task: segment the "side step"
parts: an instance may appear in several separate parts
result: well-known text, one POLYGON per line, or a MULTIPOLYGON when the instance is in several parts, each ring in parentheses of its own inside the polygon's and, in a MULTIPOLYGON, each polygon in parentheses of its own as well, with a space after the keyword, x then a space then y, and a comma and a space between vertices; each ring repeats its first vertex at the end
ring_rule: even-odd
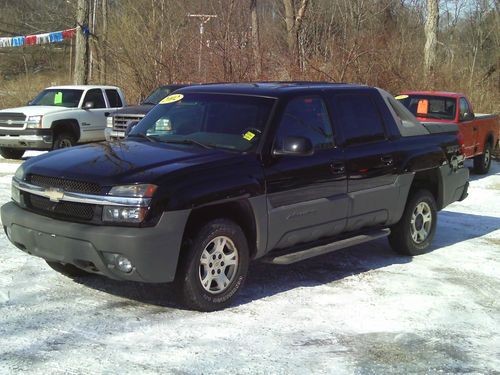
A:
POLYGON ((270 255, 262 259, 263 262, 282 265, 291 264, 296 262, 342 249, 352 246, 371 241, 380 238, 387 237, 390 233, 390 229, 382 229, 368 232, 352 237, 307 249, 280 255, 270 255))

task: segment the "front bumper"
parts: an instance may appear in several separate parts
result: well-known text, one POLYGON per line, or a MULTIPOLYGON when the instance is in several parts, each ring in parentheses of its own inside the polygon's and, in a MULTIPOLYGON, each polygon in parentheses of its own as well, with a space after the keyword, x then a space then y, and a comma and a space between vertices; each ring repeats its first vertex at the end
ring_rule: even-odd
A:
POLYGON ((106 141, 110 141, 120 139, 120 140, 125 138, 125 132, 123 131, 117 131, 110 128, 106 128, 105 131, 105 137, 106 141))
POLYGON ((53 139, 52 131, 49 129, 34 129, 32 130, 25 130, 19 131, 7 130, 0 130, 0 147, 27 149, 52 149, 53 139))
POLYGON ((9 202, 1 207, 1 219, 5 230, 10 240, 14 245, 28 254, 37 256, 50 261, 56 261, 72 264, 89 272, 101 274, 113 279, 155 283, 170 282, 174 280, 179 256, 184 228, 191 210, 174 211, 164 213, 155 227, 133 228, 135 227, 99 226, 61 221, 26 211, 13 202, 9 202), (129 273, 120 272, 113 264, 109 264, 104 253, 112 253, 121 255, 129 259, 135 268, 129 273))

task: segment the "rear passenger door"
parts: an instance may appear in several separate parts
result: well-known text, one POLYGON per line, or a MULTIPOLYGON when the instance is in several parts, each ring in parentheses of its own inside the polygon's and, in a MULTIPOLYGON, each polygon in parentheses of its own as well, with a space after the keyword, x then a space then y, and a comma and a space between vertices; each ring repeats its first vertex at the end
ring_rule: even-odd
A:
POLYGON ((296 156, 288 155, 272 156, 269 164, 264 167, 266 177, 269 220, 268 251, 274 248, 284 248, 334 235, 344 230, 347 216, 347 182, 342 151, 336 147, 326 104, 321 96, 305 96, 291 99, 282 113, 274 140, 274 148, 288 136, 301 136, 310 139, 315 149, 312 156, 296 156))
POLYGON ((349 210, 349 216, 346 230, 351 231, 387 222, 389 218, 393 207, 397 207, 399 190, 396 183, 397 175, 396 171, 397 155, 395 142, 390 140, 380 113, 374 91, 368 90, 358 90, 354 91, 339 91, 333 94, 329 99, 335 128, 340 132, 345 157, 348 182, 349 210))

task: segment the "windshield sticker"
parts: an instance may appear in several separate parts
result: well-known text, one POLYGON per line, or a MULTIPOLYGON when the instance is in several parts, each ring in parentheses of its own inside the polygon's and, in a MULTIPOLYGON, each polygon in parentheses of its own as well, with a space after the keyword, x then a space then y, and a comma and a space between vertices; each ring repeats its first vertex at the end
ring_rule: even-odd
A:
POLYGON ((250 131, 247 131, 243 136, 244 139, 248 141, 252 141, 252 140, 255 136, 255 134, 250 131))
POLYGON ((401 100, 405 99, 409 97, 409 95, 399 95, 394 98, 397 100, 401 100))
POLYGON ((176 102, 181 100, 184 96, 181 94, 174 94, 168 96, 159 102, 161 104, 167 104, 176 102))
POLYGON ((63 95, 62 92, 57 92, 54 97, 54 103, 55 105, 59 105, 62 104, 63 99, 63 95))

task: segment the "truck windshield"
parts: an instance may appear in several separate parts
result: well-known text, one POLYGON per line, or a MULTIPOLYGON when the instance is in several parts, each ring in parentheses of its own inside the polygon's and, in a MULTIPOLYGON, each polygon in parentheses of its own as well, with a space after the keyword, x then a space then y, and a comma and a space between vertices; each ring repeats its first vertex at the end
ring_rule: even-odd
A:
POLYGON ((201 93, 188 93, 186 94, 174 94, 163 100, 134 127, 129 136, 167 143, 187 144, 199 147, 227 149, 242 152, 255 148, 267 122, 275 99, 251 96, 201 93))
POLYGON ((55 106, 75 108, 78 107, 83 90, 67 89, 48 89, 43 91, 39 94, 31 101, 30 106, 55 106))
POLYGON ((456 113, 456 98, 434 96, 416 95, 400 95, 395 97, 416 117, 423 118, 449 120, 454 120, 456 113))
POLYGON ((155 105, 159 103, 160 101, 166 97, 173 91, 171 87, 164 86, 158 88, 149 95, 141 104, 150 104, 155 105))

